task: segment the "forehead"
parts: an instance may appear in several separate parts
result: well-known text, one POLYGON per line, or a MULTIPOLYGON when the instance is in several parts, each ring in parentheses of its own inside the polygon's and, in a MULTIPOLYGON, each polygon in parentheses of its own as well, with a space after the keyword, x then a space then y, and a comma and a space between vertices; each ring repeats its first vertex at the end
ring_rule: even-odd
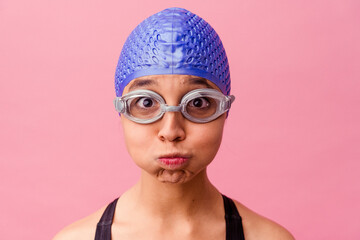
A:
POLYGON ((141 89, 169 87, 173 90, 177 89, 181 90, 188 87, 201 88, 210 88, 215 89, 221 91, 215 84, 208 80, 204 78, 191 75, 150 75, 148 76, 140 77, 132 80, 124 89, 124 94, 131 91, 141 88, 141 89))

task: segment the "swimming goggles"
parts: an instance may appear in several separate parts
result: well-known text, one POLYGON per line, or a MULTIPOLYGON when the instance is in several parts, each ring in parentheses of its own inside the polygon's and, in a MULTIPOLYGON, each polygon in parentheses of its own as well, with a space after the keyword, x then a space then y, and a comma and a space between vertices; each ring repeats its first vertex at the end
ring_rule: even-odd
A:
POLYGON ((171 106, 167 105, 164 99, 156 92, 148 90, 136 90, 114 99, 114 103, 116 110, 130 120, 142 124, 147 124, 155 122, 163 116, 167 112, 181 112, 184 117, 189 120, 196 123, 206 123, 214 120, 230 109, 232 103, 235 99, 234 95, 227 96, 217 90, 204 88, 205 89, 196 89, 189 92, 183 96, 179 105, 177 106, 171 106))

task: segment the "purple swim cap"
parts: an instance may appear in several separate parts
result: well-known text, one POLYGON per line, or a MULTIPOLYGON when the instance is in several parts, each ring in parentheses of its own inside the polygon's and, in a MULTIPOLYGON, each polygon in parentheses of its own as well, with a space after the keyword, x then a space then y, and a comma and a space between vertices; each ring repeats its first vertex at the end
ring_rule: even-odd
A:
POLYGON ((229 95, 230 91, 230 79, 229 66, 226 53, 222 43, 218 35, 215 31, 205 20, 185 9, 179 8, 168 8, 147 18, 142 22, 131 32, 124 45, 120 55, 115 74, 115 82, 116 96, 121 96, 126 85, 132 80, 139 77, 150 75, 175 74, 193 75, 207 79, 214 83, 225 95, 229 95))

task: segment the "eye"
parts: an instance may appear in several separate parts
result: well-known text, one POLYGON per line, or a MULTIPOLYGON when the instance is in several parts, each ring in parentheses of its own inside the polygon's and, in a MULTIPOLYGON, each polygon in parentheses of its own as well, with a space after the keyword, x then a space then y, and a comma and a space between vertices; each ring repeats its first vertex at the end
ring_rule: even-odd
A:
POLYGON ((200 108, 205 108, 209 107, 210 103, 207 98, 202 97, 200 98, 196 98, 190 101, 189 103, 189 107, 200 108))
POLYGON ((154 106, 155 104, 155 103, 154 99, 147 97, 143 97, 138 99, 137 100, 135 104, 139 107, 144 108, 149 108, 154 106))

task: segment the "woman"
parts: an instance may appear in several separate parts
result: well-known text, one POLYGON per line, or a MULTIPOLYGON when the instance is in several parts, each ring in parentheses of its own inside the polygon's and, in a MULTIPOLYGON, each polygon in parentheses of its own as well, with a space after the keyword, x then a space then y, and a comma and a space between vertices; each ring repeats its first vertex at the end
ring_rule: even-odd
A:
POLYGON ((141 169, 141 176, 139 182, 106 207, 83 219, 67 227, 56 236, 55 240, 78 239, 149 239, 294 239, 289 232, 277 224, 253 212, 241 204, 221 194, 208 179, 206 169, 217 153, 221 142, 224 124, 234 97, 230 95, 230 78, 228 62, 222 43, 214 29, 200 17, 184 9, 170 8, 153 15, 139 24, 129 36, 122 50, 116 71, 115 84, 117 97, 114 101, 116 109, 120 114, 127 150, 134 161, 141 169))

